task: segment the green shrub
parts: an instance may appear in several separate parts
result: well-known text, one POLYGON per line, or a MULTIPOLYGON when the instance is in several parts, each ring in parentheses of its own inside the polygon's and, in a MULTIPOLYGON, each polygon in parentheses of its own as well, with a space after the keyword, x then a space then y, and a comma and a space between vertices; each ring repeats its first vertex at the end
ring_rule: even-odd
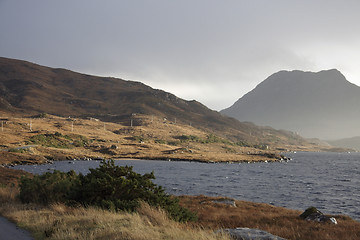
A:
POLYGON ((113 160, 106 161, 104 160, 97 169, 91 169, 87 175, 77 174, 73 171, 66 173, 58 171, 37 175, 32 178, 22 177, 20 185, 20 198, 22 202, 33 202, 43 204, 49 204, 55 202, 62 202, 74 206, 78 204, 86 206, 91 205, 96 206, 113 211, 136 211, 141 201, 147 202, 150 206, 160 207, 166 210, 171 218, 178 221, 187 221, 196 219, 196 215, 179 205, 178 199, 167 194, 162 187, 155 184, 152 181, 155 177, 153 172, 142 175, 134 172, 132 167, 126 166, 124 167, 116 166, 113 160))
POLYGON ((32 178, 28 177, 22 177, 20 183, 20 198, 22 202, 27 203, 33 202, 43 204, 48 204, 56 202, 65 202, 73 198, 74 191, 74 187, 78 185, 79 181, 78 176, 73 170, 67 173, 55 170, 53 173, 48 172, 41 175, 36 175, 32 178))
POLYGON ((21 148, 11 148, 7 150, 9 151, 7 152, 20 153, 24 153, 29 151, 29 149, 21 148))
POLYGON ((239 141, 234 144, 241 147, 251 147, 252 145, 244 141, 239 141))
POLYGON ((167 141, 160 139, 156 139, 154 142, 158 144, 167 144, 167 141))
POLYGON ((141 142, 145 142, 147 139, 143 136, 134 136, 125 138, 126 139, 134 141, 141 143, 141 142))
POLYGON ((315 213, 319 213, 322 214, 318 209, 312 206, 312 207, 307 208, 300 216, 300 218, 305 219, 310 215, 315 213))
POLYGON ((191 135, 187 135, 175 136, 174 138, 179 140, 182 142, 196 142, 205 144, 212 143, 221 143, 233 145, 233 143, 229 141, 219 137, 214 134, 211 133, 207 135, 205 139, 197 136, 191 135))
POLYGON ((76 147, 83 147, 88 145, 89 144, 89 140, 86 137, 79 135, 73 140, 73 145, 76 147))
POLYGON ((195 220, 195 215, 179 206, 177 199, 172 197, 166 193, 162 187, 155 184, 152 181, 155 177, 153 172, 142 175, 134 172, 132 166, 116 166, 113 160, 103 161, 99 167, 95 169, 90 169, 90 173, 84 176, 80 174, 80 180, 81 184, 78 190, 78 201, 86 205, 94 205, 109 209, 128 211, 135 211, 141 201, 146 201, 149 205, 164 208, 172 218, 181 221, 195 220))
POLYGON ((39 114, 38 114, 34 116, 31 117, 33 118, 47 118, 48 116, 48 114, 46 113, 41 113, 39 114))
POLYGON ((53 133, 55 134, 40 134, 32 136, 26 143, 29 144, 35 144, 44 146, 48 147, 61 148, 66 148, 81 147, 86 146, 89 142, 89 141, 86 137, 79 135, 63 135, 58 132, 53 133))
POLYGON ((35 144, 44 146, 48 147, 63 148, 68 148, 70 147, 69 140, 62 136, 60 133, 56 132, 55 134, 40 134, 32 136, 27 142, 27 144, 35 144))
POLYGON ((234 144, 228 140, 221 138, 214 134, 210 133, 211 134, 208 134, 206 138, 203 142, 204 143, 222 143, 232 145, 234 144))
POLYGON ((201 138, 197 136, 191 135, 183 135, 179 136, 175 136, 174 138, 180 140, 182 142, 197 142, 201 141, 201 138))

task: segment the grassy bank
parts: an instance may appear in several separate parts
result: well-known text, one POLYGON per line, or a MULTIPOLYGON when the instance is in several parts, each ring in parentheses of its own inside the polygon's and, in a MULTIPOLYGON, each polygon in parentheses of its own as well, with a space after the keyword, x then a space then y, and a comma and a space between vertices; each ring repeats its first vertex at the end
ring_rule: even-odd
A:
POLYGON ((47 115, 43 118, 10 117, 2 121, 3 126, 0 137, 0 164, 20 164, 43 163, 49 160, 55 160, 91 158, 121 159, 125 158, 140 159, 166 159, 211 162, 243 162, 276 161, 281 158, 279 151, 290 150, 320 150, 318 146, 310 144, 304 145, 288 145, 286 139, 282 139, 279 143, 271 142, 271 146, 255 140, 232 141, 214 133, 193 127, 185 124, 173 123, 149 116, 136 116, 141 124, 134 126, 128 126, 121 123, 103 122, 91 119, 73 119, 47 115), (22 148, 27 145, 32 147, 22 148))
POLYGON ((170 220, 162 210, 156 209, 143 204, 137 213, 116 213, 96 208, 73 208, 60 204, 53 204, 47 207, 30 204, 21 204, 17 197, 19 191, 15 188, 4 187, 0 189, 0 214, 6 217, 20 226, 30 231, 36 239, 156 239, 230 239, 224 234, 214 234, 214 230, 221 228, 234 228, 239 227, 258 228, 287 239, 317 240, 346 239, 352 240, 360 239, 360 223, 346 216, 335 216, 338 221, 337 225, 309 222, 303 220, 299 218, 301 211, 272 206, 267 204, 255 203, 243 201, 235 201, 236 206, 215 202, 221 198, 201 196, 181 196, 181 205, 197 213, 198 221, 194 223, 180 223, 170 220))
POLYGON ((301 211, 293 210, 261 203, 256 203, 245 201, 235 201, 236 207, 227 204, 214 202, 214 200, 218 200, 223 198, 216 198, 204 196, 183 196, 180 201, 181 205, 197 213, 199 221, 196 224, 196 226, 206 226, 212 229, 244 227, 251 228, 257 228, 287 239, 312 240, 351 239, 360 239, 360 223, 346 216, 333 216, 339 221, 337 225, 326 223, 309 222, 300 218, 301 211))
POLYGON ((35 239, 87 239, 129 239, 133 240, 162 239, 210 239, 224 240, 229 239, 227 235, 223 234, 215 234, 209 229, 206 230, 200 227, 196 227, 180 223, 170 220, 164 211, 153 208, 144 203, 136 213, 129 213, 123 212, 117 213, 92 207, 86 208, 81 207, 77 208, 68 207, 62 204, 53 204, 47 207, 29 204, 21 204, 16 197, 18 193, 16 189, 4 188, 0 188, 0 214, 14 222, 19 226, 24 228, 30 231, 35 239))

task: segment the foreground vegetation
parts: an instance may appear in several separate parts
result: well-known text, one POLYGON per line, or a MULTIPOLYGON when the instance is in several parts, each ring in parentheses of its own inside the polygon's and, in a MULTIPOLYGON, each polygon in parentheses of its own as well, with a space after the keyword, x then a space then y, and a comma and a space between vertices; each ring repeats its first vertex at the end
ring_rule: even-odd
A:
MULTIPOLYGON (((345 216, 335 216, 339 225, 322 224, 305 221, 299 218, 301 212, 264 204, 236 201, 236 206, 213 202, 219 198, 200 196, 196 197, 182 196, 178 204, 176 199, 165 194, 162 189, 149 183, 154 176, 150 173, 146 175, 138 175, 128 168, 112 171, 113 165, 109 163, 99 171, 95 170, 88 176, 78 175, 74 172, 66 173, 55 172, 42 177, 33 177, 22 171, 0 167, 0 214, 32 232, 37 239, 229 239, 225 234, 213 234, 216 229, 242 227, 257 228, 288 239, 360 239, 360 223, 345 216), (132 198, 119 200, 120 191, 127 191, 132 198), (131 174, 136 181, 121 181, 122 175, 131 174), (130 191, 127 184, 139 186, 137 190, 144 189, 150 191, 130 191), (194 219, 193 214, 183 209, 190 209, 199 218, 194 222, 188 221, 194 219), (22 181, 19 188, 17 183, 21 175, 28 175, 22 181)), ((247 161, 252 162, 269 160, 269 153, 275 153, 269 149, 263 150, 267 146, 248 142, 231 142, 221 137, 188 126, 155 120, 145 116, 141 125, 131 127, 113 123, 105 123, 94 120, 70 119, 52 116, 37 119, 21 118, 4 121, 4 128, 0 137, 0 164, 27 164, 42 163, 48 160, 59 160, 79 158, 130 158, 214 161, 247 161), (26 148, 18 148, 27 144, 32 147, 26 148)), ((289 147, 280 145, 274 147, 289 147)), ((300 147, 296 150, 305 150, 300 147)))
POLYGON ((30 177, 23 176, 20 181, 20 191, 19 198, 24 203, 32 203, 46 205, 57 203, 63 203, 72 206, 95 206, 104 209, 117 212, 120 211, 134 212, 140 207, 140 203, 144 202, 154 207, 158 207, 166 211, 169 216, 174 220, 182 222, 192 221, 196 220, 196 215, 182 207, 178 203, 178 199, 167 194, 162 187, 155 184, 151 181, 155 178, 153 172, 142 175, 135 172, 128 166, 116 166, 113 160, 106 161, 104 160, 97 169, 91 169, 87 175, 77 174, 73 171, 66 173, 60 171, 48 172, 41 175, 37 175, 30 177))
POLYGON ((230 239, 227 235, 222 233, 214 234, 213 231, 176 222, 170 219, 164 210, 152 207, 142 201, 136 213, 110 211, 94 207, 70 207, 63 204, 54 203, 47 206, 36 204, 22 204, 16 196, 19 193, 15 190, 0 188, 0 214, 31 232, 33 237, 37 240, 48 239, 60 240, 69 239, 87 240, 98 239, 118 239, 141 240, 175 239, 224 240, 230 239))
POLYGON ((132 240, 161 239, 229 239, 227 235, 220 233, 214 235, 214 230, 221 228, 245 227, 262 229, 276 235, 287 239, 310 240, 331 240, 344 239, 355 240, 360 239, 360 223, 345 216, 335 216, 338 221, 338 225, 314 223, 305 221, 300 218, 301 211, 287 209, 264 204, 241 201, 235 201, 236 207, 214 201, 223 199, 203 196, 180 196, 180 204, 196 212, 198 216, 198 221, 190 223, 180 223, 170 219, 165 211, 152 207, 142 202, 136 212, 115 212, 93 207, 70 207, 63 204, 54 203, 47 206, 36 204, 22 204, 18 197, 19 193, 18 188, 0 187, 0 215, 4 216, 17 224, 21 227, 29 230, 36 239, 128 239, 132 240))
POLYGON ((312 222, 304 220, 300 217, 301 211, 288 209, 267 204, 250 202, 246 201, 233 200, 236 206, 220 203, 218 203, 227 198, 201 196, 182 196, 180 200, 181 205, 197 213, 199 219, 194 226, 205 226, 212 229, 245 227, 250 228, 257 228, 269 232, 274 235, 282 237, 286 239, 301 240, 335 240, 342 239, 353 240, 360 239, 360 222, 354 220, 346 216, 333 216, 337 219, 338 224, 312 222))

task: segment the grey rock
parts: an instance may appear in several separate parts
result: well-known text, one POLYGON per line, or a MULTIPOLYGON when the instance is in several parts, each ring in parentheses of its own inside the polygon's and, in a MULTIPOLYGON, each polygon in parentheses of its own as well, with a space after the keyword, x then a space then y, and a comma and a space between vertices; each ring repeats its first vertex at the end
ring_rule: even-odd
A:
POLYGON ((273 235, 265 231, 257 229, 243 228, 238 228, 234 229, 225 229, 222 231, 229 233, 232 239, 237 240, 286 240, 286 239, 273 235))
POLYGON ((308 221, 312 221, 324 223, 328 223, 337 224, 337 220, 333 217, 330 217, 325 215, 320 211, 314 207, 310 207, 304 211, 300 216, 303 219, 308 221))
POLYGON ((213 200, 214 203, 219 203, 232 206, 235 207, 236 207, 236 205, 235 200, 231 199, 220 199, 216 200, 213 200))
POLYGON ((315 213, 311 214, 305 218, 305 220, 310 221, 320 222, 324 223, 328 223, 337 224, 337 220, 333 217, 329 217, 324 215, 320 213, 315 213))

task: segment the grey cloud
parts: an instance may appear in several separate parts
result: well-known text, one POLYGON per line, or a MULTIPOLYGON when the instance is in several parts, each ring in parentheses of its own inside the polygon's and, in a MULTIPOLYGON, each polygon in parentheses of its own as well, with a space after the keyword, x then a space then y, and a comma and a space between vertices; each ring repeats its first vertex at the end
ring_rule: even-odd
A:
POLYGON ((360 76, 360 72, 355 65, 343 63, 348 56, 348 62, 360 62, 360 54, 350 55, 346 53, 349 49, 359 54, 358 42, 360 35, 356 25, 359 21, 360 2, 351 0, 347 1, 300 1, 274 0, 240 1, 230 0, 220 1, 210 0, 156 1, 111 0, 99 2, 94 0, 62 1, 22 1, 2 0, 0 4, 0 29, 2 36, 0 43, 0 51, 2 56, 24 59, 48 66, 61 67, 92 74, 117 77, 137 80, 174 93, 188 99, 198 99, 211 108, 220 109, 228 106, 269 75, 282 69, 319 70, 330 65, 343 66, 351 76, 360 76), (330 56, 332 51, 337 52, 336 56, 330 56), (325 61, 330 57, 334 61, 325 61))

